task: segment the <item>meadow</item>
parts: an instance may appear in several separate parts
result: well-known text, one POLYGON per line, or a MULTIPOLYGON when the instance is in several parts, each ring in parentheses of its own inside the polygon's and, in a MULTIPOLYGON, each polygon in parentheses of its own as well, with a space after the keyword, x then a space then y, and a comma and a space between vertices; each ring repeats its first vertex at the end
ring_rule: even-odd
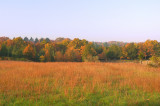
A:
POLYGON ((97 62, 99 63, 89 62, 48 62, 44 63, 28 62, 6 61, 0 61, 0 105, 20 105, 18 106, 27 105, 43 105, 41 106, 50 105, 63 105, 67 106, 71 105, 86 106, 92 106, 96 105, 105 106, 109 105, 111 106, 124 105, 139 106, 137 105, 153 106, 160 105, 160 68, 156 68, 147 66, 142 64, 134 63, 105 63, 97 62))

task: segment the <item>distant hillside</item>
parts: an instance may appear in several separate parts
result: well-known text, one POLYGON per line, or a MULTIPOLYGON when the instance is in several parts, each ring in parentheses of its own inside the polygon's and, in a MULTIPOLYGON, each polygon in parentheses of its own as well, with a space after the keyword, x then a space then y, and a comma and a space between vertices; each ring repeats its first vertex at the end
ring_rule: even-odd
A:
POLYGON ((113 45, 116 45, 121 47, 125 45, 126 44, 128 44, 126 42, 114 41, 111 41, 107 42, 94 42, 94 44, 99 45, 104 45, 105 47, 113 45))
POLYGON ((108 46, 112 45, 115 44, 113 45, 123 46, 128 43, 124 42, 116 41, 110 41, 106 43, 108 44, 108 46))

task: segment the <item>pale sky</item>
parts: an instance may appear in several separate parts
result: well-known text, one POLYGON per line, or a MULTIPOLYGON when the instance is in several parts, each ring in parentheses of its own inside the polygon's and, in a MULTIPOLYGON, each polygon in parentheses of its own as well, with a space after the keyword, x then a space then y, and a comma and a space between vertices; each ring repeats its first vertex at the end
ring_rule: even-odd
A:
POLYGON ((160 0, 0 0, 0 36, 6 36, 11 38, 20 36, 25 38, 25 36, 30 37, 37 38, 35 37, 42 38, 40 37, 54 39, 58 37, 65 37, 73 39, 74 38, 86 39, 90 41, 100 41, 104 42, 109 41, 118 41, 133 42, 137 42, 144 41, 148 39, 160 41, 160 0))

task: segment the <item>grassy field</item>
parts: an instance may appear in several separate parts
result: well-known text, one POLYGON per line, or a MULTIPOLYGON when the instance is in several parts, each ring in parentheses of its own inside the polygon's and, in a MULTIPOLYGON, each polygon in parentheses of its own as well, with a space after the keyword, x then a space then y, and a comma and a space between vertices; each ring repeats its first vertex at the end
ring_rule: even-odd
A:
POLYGON ((153 106, 156 105, 160 105, 160 68, 153 68, 143 65, 136 63, 73 63, 69 62, 65 63, 61 62, 49 63, 20 62, 9 61, 0 61, 0 105, 20 105, 18 106, 27 105, 39 105, 43 106, 48 105, 73 105, 89 106, 100 105, 100 106, 107 105, 115 106, 120 105, 145 105, 145 106, 149 105, 153 106))

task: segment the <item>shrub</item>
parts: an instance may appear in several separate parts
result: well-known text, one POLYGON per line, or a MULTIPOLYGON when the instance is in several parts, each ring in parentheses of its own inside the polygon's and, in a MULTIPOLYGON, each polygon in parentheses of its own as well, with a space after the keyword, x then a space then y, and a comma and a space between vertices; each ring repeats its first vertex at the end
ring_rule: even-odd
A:
POLYGON ((99 60, 98 56, 89 56, 91 55, 87 56, 88 57, 84 59, 84 62, 99 62, 99 60))
POLYGON ((43 56, 40 56, 40 61, 43 62, 45 61, 45 56, 41 55, 43 56))
POLYGON ((152 63, 151 64, 155 66, 160 66, 160 57, 152 56, 150 59, 152 63))

